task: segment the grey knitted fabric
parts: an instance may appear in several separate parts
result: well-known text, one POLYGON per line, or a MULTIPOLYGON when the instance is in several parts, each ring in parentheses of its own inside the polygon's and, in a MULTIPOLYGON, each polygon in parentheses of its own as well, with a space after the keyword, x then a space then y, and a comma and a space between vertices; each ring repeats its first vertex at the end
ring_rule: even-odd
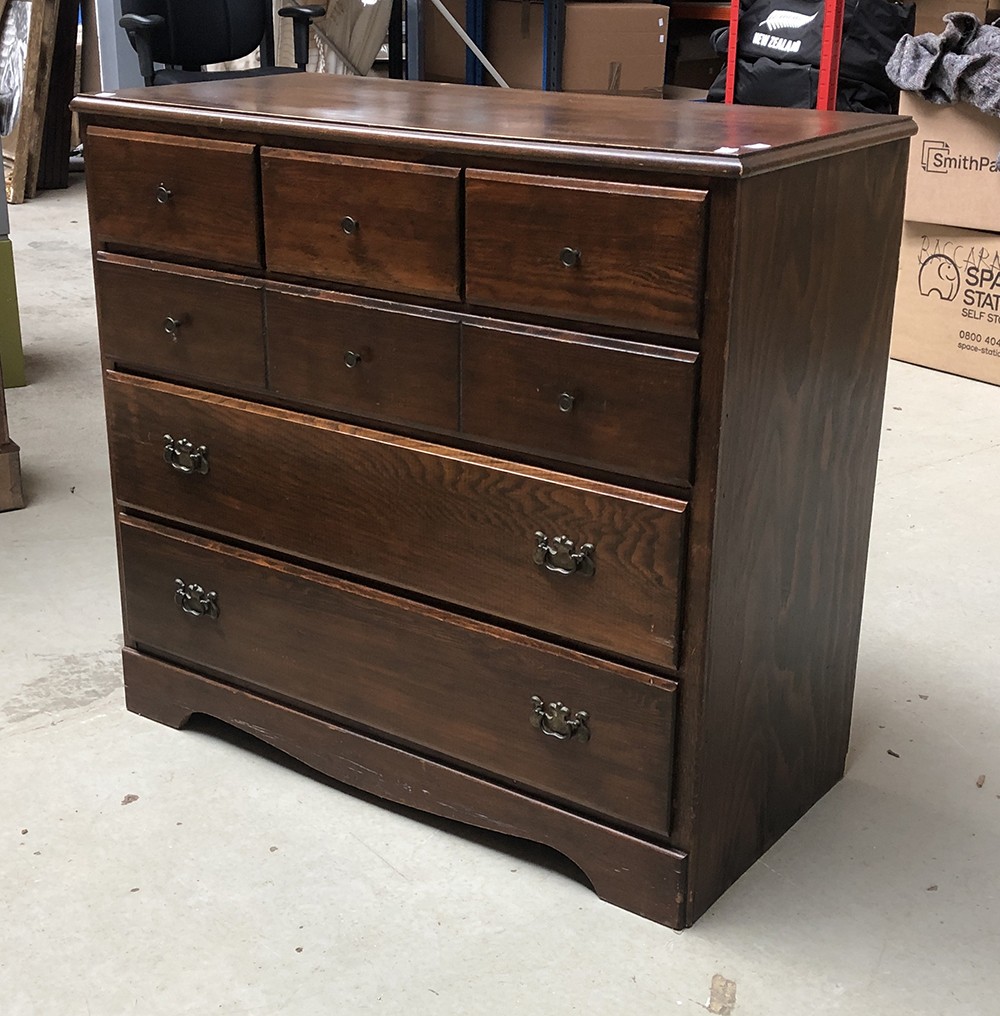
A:
POLYGON ((940 35, 929 33, 916 36, 903 36, 885 68, 890 79, 900 90, 918 92, 926 99, 940 105, 966 101, 991 114, 1000 116, 1000 28, 982 24, 975 15, 967 13, 950 13, 945 16, 946 27, 940 35))

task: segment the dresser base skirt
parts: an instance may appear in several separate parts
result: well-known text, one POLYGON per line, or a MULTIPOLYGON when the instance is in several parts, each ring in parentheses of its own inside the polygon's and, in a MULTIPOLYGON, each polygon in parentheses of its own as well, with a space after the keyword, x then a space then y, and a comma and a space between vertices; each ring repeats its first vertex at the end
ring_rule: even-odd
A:
POLYGON ((687 856, 504 787, 256 695, 126 648, 123 652, 126 702, 130 711, 175 728, 183 728, 196 713, 216 718, 265 742, 327 776, 379 798, 462 823, 544 844, 569 858, 584 873, 599 898, 673 929, 685 928, 687 856))

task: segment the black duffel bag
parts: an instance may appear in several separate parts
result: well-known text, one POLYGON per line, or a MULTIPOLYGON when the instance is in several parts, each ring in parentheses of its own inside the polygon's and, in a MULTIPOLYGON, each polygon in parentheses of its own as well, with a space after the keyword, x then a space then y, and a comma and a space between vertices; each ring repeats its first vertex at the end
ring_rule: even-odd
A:
MULTIPOLYGON (((741 104, 811 108, 816 106, 823 25, 823 0, 751 0, 740 5, 735 101, 741 104)), ((897 112, 899 92, 886 75, 885 67, 900 38, 913 32, 916 5, 895 3, 890 0, 846 0, 837 96, 837 109, 862 112, 893 113, 897 112)), ((724 67, 709 90, 708 101, 724 101, 727 71, 724 67)), ((712 41, 718 53, 727 54, 729 27, 714 32, 712 41)))

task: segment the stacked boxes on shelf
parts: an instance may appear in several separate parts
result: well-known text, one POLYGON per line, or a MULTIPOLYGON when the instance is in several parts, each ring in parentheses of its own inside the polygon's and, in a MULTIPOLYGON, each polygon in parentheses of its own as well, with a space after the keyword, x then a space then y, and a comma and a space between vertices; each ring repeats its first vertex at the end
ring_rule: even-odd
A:
MULTIPOLYGON (((561 90, 568 91, 662 97, 664 80, 669 7, 649 2, 574 2, 566 4, 561 90)), ((530 0, 486 0, 486 54, 509 86, 517 88, 542 88, 544 4, 530 0)), ((465 48, 440 14, 428 3, 424 17, 424 77, 429 80, 464 81, 465 48)), ((465 0, 445 0, 446 5, 459 22, 464 24, 465 0)))
POLYGON ((899 113, 914 117, 919 131, 911 142, 903 232, 891 352, 893 358, 1000 385, 1000 124, 1000 120, 965 103, 939 107, 912 93, 902 93, 899 113))

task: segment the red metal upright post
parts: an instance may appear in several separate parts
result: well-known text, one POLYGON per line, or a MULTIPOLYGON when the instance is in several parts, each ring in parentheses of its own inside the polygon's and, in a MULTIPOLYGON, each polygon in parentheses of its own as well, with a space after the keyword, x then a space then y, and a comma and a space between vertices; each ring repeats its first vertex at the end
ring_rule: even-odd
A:
MULTIPOLYGON (((834 110, 836 103, 845 0, 825 0, 824 9, 816 109, 834 110)), ((741 9, 741 0, 732 0, 730 7, 725 103, 734 103, 739 24, 741 9)))

